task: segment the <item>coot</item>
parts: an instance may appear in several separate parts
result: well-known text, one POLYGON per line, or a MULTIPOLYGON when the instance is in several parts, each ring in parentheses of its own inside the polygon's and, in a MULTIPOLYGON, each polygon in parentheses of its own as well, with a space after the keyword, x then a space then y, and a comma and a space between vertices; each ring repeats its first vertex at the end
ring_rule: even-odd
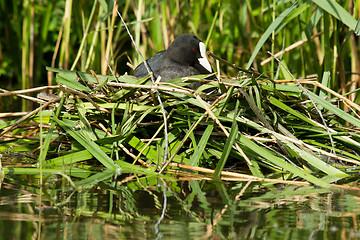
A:
MULTIPOLYGON (((197 37, 191 34, 184 34, 177 37, 170 45, 167 50, 161 51, 147 60, 149 66, 155 77, 161 76, 161 81, 167 81, 172 79, 195 75, 214 73, 206 56, 206 48, 204 43, 197 37)), ((137 66, 133 73, 134 76, 140 78, 145 77, 148 73, 144 64, 142 63, 137 66)), ((194 89, 200 86, 202 83, 197 82, 187 85, 187 86, 194 89)), ((211 76, 210 79, 215 79, 215 76, 211 76)))

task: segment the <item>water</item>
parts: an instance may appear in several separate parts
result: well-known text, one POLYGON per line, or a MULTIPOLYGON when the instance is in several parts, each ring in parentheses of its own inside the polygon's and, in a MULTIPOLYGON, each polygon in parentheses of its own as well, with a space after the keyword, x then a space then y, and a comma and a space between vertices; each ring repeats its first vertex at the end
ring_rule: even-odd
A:
POLYGON ((61 177, 48 178, 43 188, 38 187, 38 179, 33 176, 9 176, 2 182, 0 194, 0 239, 148 239, 359 239, 360 199, 356 194, 341 192, 334 193, 312 187, 283 186, 253 182, 228 183, 211 181, 167 181, 157 178, 148 178, 129 175, 115 181, 100 182, 96 185, 73 188, 64 183, 61 177))

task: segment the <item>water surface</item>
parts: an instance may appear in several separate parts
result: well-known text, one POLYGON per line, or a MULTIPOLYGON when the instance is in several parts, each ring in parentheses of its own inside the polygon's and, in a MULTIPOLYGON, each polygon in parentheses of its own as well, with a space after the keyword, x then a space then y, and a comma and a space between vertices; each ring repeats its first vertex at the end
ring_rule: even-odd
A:
POLYGON ((0 230, 2 239, 163 239, 360 239, 359 227, 360 213, 359 197, 350 193, 340 192, 331 192, 313 187, 302 187, 249 182, 228 183, 202 180, 174 181, 130 175, 92 185, 72 187, 61 177, 48 178, 43 187, 38 186, 38 177, 21 175, 4 178, 1 186, 0 197, 0 230))

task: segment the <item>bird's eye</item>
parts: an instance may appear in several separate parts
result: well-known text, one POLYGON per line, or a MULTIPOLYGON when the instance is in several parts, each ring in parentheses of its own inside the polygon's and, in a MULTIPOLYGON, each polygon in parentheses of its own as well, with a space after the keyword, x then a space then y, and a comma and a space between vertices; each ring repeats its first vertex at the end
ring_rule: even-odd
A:
POLYGON ((197 49, 193 48, 193 51, 196 52, 197 52, 197 49))

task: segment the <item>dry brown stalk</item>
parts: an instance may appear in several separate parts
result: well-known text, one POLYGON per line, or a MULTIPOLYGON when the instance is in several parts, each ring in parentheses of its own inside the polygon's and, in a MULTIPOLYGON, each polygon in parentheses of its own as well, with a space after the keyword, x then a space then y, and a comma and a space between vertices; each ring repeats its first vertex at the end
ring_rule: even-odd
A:
POLYGON ((128 88, 140 88, 153 90, 157 90, 171 92, 179 93, 193 96, 192 90, 188 89, 187 90, 176 88, 164 87, 157 84, 157 86, 151 85, 142 85, 136 84, 122 83, 118 83, 110 82, 106 84, 109 86, 121 87, 128 88))
POLYGON ((52 89, 59 89, 60 87, 60 85, 55 85, 57 86, 48 86, 32 88, 28 89, 13 91, 7 91, 3 89, 2 88, 3 93, 0 93, 0 97, 6 96, 17 95, 27 93, 37 92, 40 91, 52 89))
POLYGON ((354 108, 358 111, 360 112, 360 106, 349 99, 341 95, 329 88, 325 86, 319 82, 315 81, 301 81, 301 83, 307 84, 311 84, 315 86, 319 87, 328 92, 336 97, 337 97, 347 104, 354 108))
MULTIPOLYGON (((284 54, 285 53, 290 51, 302 45, 307 42, 308 42, 308 39, 303 39, 305 40, 301 40, 295 43, 275 54, 273 55, 276 57, 278 57, 284 54)), ((272 60, 272 57, 270 57, 264 60, 260 63, 262 66, 268 63, 272 60)), ((324 32, 322 31, 310 37, 310 39, 313 39, 323 34, 324 32)))
MULTIPOLYGON (((286 184, 290 184, 302 186, 307 186, 311 184, 307 182, 293 181, 292 181, 276 179, 263 178, 257 177, 250 175, 233 172, 226 171, 222 171, 221 174, 221 178, 222 180, 235 181, 262 181, 269 182, 286 184)), ((212 174, 216 171, 211 169, 201 167, 191 166, 183 164, 177 163, 170 163, 169 166, 174 167, 176 167, 191 170, 201 172, 208 174, 212 174)))
POLYGON ((16 127, 22 122, 34 115, 40 111, 45 108, 52 103, 59 101, 62 98, 60 97, 57 98, 42 105, 38 108, 30 112, 23 117, 17 121, 12 125, 4 129, 3 132, 0 133, 0 137, 11 130, 16 127))
POLYGON ((29 113, 30 112, 15 112, 13 113, 0 113, 0 118, 14 117, 23 116, 29 113))

